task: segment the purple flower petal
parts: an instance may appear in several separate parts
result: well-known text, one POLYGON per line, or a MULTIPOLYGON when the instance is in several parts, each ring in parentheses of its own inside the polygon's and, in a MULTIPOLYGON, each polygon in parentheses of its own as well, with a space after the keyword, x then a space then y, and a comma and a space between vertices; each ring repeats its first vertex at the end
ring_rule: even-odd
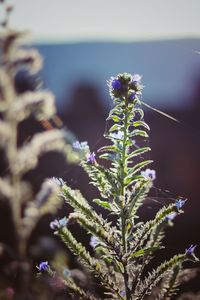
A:
POLYGON ((146 169, 146 170, 141 172, 141 175, 148 179, 152 180, 152 181, 156 179, 156 171, 151 169, 146 169))
POLYGON ((191 255, 193 254, 195 249, 197 245, 191 245, 190 247, 186 249, 186 254, 191 255))
POLYGON ((174 212, 172 213, 167 216, 166 215, 166 220, 173 221, 171 220, 175 220, 173 219, 178 215, 176 214, 178 213, 174 212))
POLYGON ((117 79, 113 79, 111 83, 113 89, 115 90, 119 90, 122 86, 121 82, 117 79))
POLYGON ((89 154, 88 153, 87 160, 87 161, 93 164, 95 164, 96 160, 95 158, 96 154, 93 152, 89 154))
POLYGON ((180 199, 176 200, 176 203, 175 204, 178 210, 181 209, 187 200, 185 199, 180 199))
POLYGON ((48 261, 43 261, 45 262, 41 262, 37 268, 39 271, 48 271, 50 267, 49 266, 48 261))
POLYGON ((66 226, 68 222, 68 219, 65 217, 59 220, 55 219, 54 221, 50 222, 50 228, 53 230, 55 230, 66 226))
POLYGON ((136 83, 140 83, 141 81, 142 76, 138 74, 134 74, 133 76, 132 74, 132 82, 136 83))

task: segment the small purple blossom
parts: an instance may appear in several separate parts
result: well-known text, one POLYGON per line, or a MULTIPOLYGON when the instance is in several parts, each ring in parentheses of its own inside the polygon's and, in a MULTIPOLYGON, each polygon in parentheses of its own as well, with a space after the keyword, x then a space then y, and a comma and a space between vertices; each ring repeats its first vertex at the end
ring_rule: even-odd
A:
POLYGON ((111 82, 112 87, 114 90, 118 90, 121 89, 122 85, 120 81, 121 80, 115 79, 114 78, 111 82))
POLYGON ((78 141, 77 141, 72 144, 72 145, 74 149, 80 150, 81 148, 80 142, 78 141))
POLYGON ((66 226, 68 221, 66 217, 65 217, 61 219, 60 218, 59 223, 60 227, 65 227, 66 226))
POLYGON ((59 222, 56 218, 54 221, 50 222, 50 228, 53 230, 57 230, 55 229, 59 228, 59 222))
POLYGON ((81 142, 77 141, 72 144, 72 145, 75 150, 83 150, 84 151, 89 149, 89 147, 87 141, 81 142))
POLYGON ((146 170, 141 172, 141 175, 148 179, 150 179, 152 181, 156 179, 156 171, 152 169, 146 169, 146 170))
POLYGON ((185 199, 177 199, 175 204, 177 209, 179 209, 177 210, 181 209, 187 200, 185 199))
POLYGON ((90 240, 90 243, 89 243, 92 248, 97 248, 95 247, 99 244, 99 240, 96 236, 92 236, 90 240))
POLYGON ((142 76, 138 74, 134 74, 133 76, 132 74, 132 80, 131 81, 135 83, 140 83, 141 81, 142 76))
POLYGON ((121 296, 124 297, 126 296, 126 291, 124 290, 123 289, 120 293, 121 296))
POLYGON ((190 247, 186 249, 186 254, 191 255, 195 254, 194 253, 194 251, 197 245, 191 245, 190 247))
POLYGON ((91 154, 90 152, 87 156, 87 161, 93 164, 97 163, 96 162, 96 160, 95 157, 96 155, 93 151, 91 154))
POLYGON ((129 96, 129 100, 134 100, 136 96, 136 92, 134 91, 133 90, 129 96))
POLYGON ((55 230, 66 226, 68 222, 68 219, 65 217, 59 220, 55 219, 54 221, 50 222, 50 228, 53 230, 55 230))
POLYGON ((63 276, 67 277, 66 278, 71 276, 71 272, 68 268, 64 268, 63 272, 63 276))
POLYGON ((55 183, 59 186, 62 187, 65 183, 62 178, 58 178, 54 177, 52 179, 54 183, 55 183))
POLYGON ((48 261, 43 261, 45 262, 41 262, 39 265, 38 267, 37 265, 37 269, 41 272, 42 271, 48 271, 50 267, 48 263, 48 261))
POLYGON ((170 221, 174 220, 174 219, 177 215, 177 213, 175 212, 174 212, 170 213, 170 214, 166 216, 166 220, 170 221))

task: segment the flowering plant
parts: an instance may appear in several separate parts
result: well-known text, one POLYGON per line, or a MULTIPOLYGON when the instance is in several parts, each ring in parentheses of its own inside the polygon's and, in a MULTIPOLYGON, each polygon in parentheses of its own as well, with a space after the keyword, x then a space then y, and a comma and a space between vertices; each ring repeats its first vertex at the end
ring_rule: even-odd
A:
MULTIPOLYGON (((114 104, 107 119, 111 123, 109 129, 105 136, 109 144, 99 149, 96 154, 90 151, 87 145, 85 145, 85 158, 80 164, 88 174, 92 184, 99 190, 99 199, 93 199, 94 202, 107 211, 106 219, 96 212, 79 191, 73 190, 61 180, 57 180, 60 190, 60 194, 74 210, 66 219, 56 220, 51 223, 51 227, 83 265, 87 267, 97 279, 103 290, 105 299, 138 300, 152 294, 155 287, 160 286, 154 299, 170 299, 176 293, 179 282, 179 274, 185 261, 190 260, 194 261, 198 260, 194 253, 195 246, 191 246, 180 254, 175 255, 169 260, 162 263, 154 269, 149 272, 149 264, 154 257, 156 252, 163 248, 162 244, 166 227, 172 224, 174 218, 181 214, 185 200, 180 198, 173 202, 161 208, 151 220, 144 222, 140 220, 138 212, 153 185, 156 174, 154 170, 147 168, 153 161, 144 159, 144 155, 150 151, 150 147, 139 146, 140 141, 148 140, 149 125, 144 121, 144 115, 141 105, 140 96, 142 91, 141 76, 124 73, 111 78, 108 85, 114 104), (70 229, 71 222, 76 222, 92 235, 90 243, 94 251, 94 256, 87 250, 83 244, 77 241, 70 229), (99 163, 103 159, 108 161, 107 168, 99 163)), ((71 295, 77 299, 100 299, 97 295, 83 288, 77 284, 69 274, 63 281, 71 295)), ((40 271, 47 271, 51 276, 55 276, 50 267, 44 261, 44 267, 40 264, 40 271)), ((81 143, 77 142, 74 147, 82 148, 81 143)))

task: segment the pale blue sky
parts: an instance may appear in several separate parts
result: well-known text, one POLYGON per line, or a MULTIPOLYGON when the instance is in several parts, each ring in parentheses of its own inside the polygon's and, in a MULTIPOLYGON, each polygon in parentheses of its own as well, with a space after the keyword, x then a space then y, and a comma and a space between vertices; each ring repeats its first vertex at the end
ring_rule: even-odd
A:
POLYGON ((16 7, 12 17, 12 24, 22 29, 29 29, 33 34, 34 39, 42 41, 66 41, 70 42, 79 41, 110 40, 123 41, 150 40, 192 37, 200 37, 200 0, 103 0, 14 0, 10 0, 10 3, 14 3, 16 7))

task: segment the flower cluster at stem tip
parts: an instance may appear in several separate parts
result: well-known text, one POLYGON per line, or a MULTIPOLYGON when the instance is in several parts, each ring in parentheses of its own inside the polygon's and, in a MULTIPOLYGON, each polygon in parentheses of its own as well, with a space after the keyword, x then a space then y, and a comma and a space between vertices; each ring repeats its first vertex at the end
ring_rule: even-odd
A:
POLYGON ((111 97, 112 98, 128 98, 129 101, 134 101, 137 96, 141 95, 141 93, 143 86, 141 83, 141 79, 142 77, 138 74, 136 74, 132 75, 127 73, 123 73, 121 74, 120 74, 115 77, 111 77, 111 78, 108 82, 109 89, 111 97))

